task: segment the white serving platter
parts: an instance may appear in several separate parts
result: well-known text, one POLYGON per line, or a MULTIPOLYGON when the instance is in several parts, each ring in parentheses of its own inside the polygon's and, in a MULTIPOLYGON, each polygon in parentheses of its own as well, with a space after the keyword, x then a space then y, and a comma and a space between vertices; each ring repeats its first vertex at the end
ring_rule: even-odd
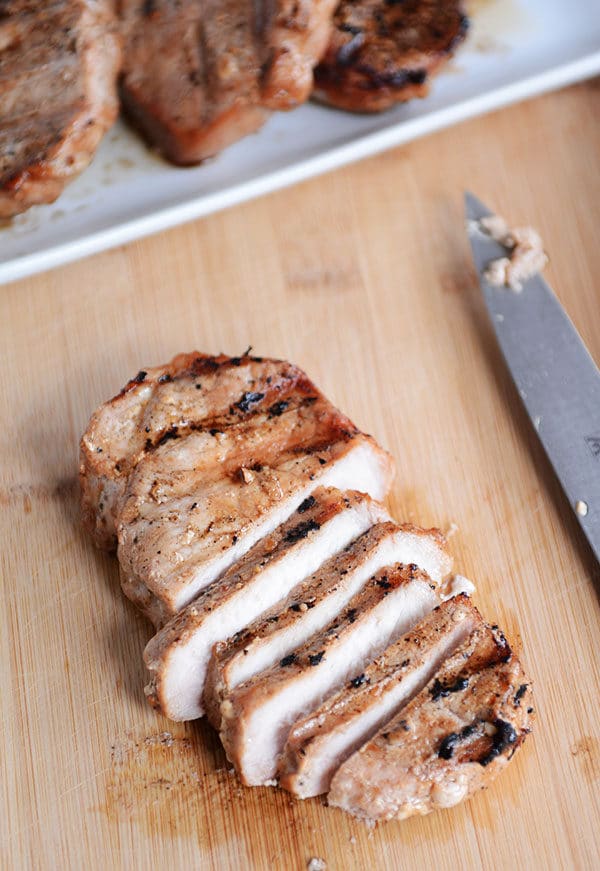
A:
POLYGON ((290 113, 274 115, 260 132, 241 141, 212 161, 192 169, 173 168, 155 155, 121 121, 105 138, 92 165, 68 188, 54 205, 35 207, 0 229, 0 283, 18 279, 202 216, 397 145, 468 118, 600 73, 600 0, 477 0, 473 10, 471 33, 447 71, 436 80, 429 98, 414 101, 377 116, 357 116, 310 104, 290 113))

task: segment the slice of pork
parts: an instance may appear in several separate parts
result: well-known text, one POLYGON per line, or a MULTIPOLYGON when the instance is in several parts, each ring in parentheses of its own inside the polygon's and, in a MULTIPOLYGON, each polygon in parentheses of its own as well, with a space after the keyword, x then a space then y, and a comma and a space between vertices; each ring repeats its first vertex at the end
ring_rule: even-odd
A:
POLYGON ((170 441, 139 464, 133 475, 119 525, 119 557, 123 590, 158 626, 164 623, 247 553, 254 544, 280 526, 319 485, 359 490, 379 499, 386 493, 391 475, 386 455, 366 436, 332 429, 329 421, 315 444, 314 437, 315 424, 310 406, 303 406, 288 415, 282 415, 258 429, 241 441, 230 434, 193 433, 180 441, 170 441), (216 456, 207 441, 217 441, 216 456), (296 442, 305 433, 309 444, 296 442), (206 466, 203 461, 207 452, 210 458, 206 466))
POLYGON ((280 766, 280 785, 302 799, 327 792, 335 772, 344 761, 373 735, 428 683, 445 659, 469 636, 481 619, 466 595, 461 595, 442 604, 391 646, 362 672, 356 675, 339 691, 308 716, 297 722, 290 732, 280 766))
POLYGON ((287 522, 262 540, 238 563, 165 626, 147 645, 144 657, 153 678, 146 689, 150 702, 172 720, 187 720, 203 715, 202 697, 207 666, 213 645, 235 633, 288 594, 297 583, 376 523, 389 518, 384 508, 364 494, 321 488, 303 503, 287 522))
POLYGON ((415 814, 425 814, 435 809, 453 806, 489 784, 507 764, 530 731, 531 713, 531 688, 518 660, 497 628, 481 625, 444 665, 433 680, 389 723, 341 766, 333 778, 329 795, 329 804, 343 809, 358 817, 371 820, 404 819, 415 814))
POLYGON ((277 772, 278 758, 284 747, 290 728, 298 718, 309 713, 342 684, 364 669, 367 662, 380 653, 392 641, 405 632, 438 604, 439 600, 427 575, 416 567, 399 565, 378 572, 348 604, 344 611, 324 630, 271 668, 238 686, 222 701, 220 735, 228 757, 245 785, 269 785, 277 772))
POLYGON ((221 701, 234 687, 275 664, 331 622, 370 577, 383 567, 397 563, 415 564, 426 572, 434 583, 439 584, 451 570, 451 560, 445 548, 445 542, 438 530, 424 530, 409 524, 399 525, 392 522, 383 522, 374 526, 340 553, 330 559, 311 577, 293 589, 287 598, 227 641, 215 645, 210 663, 205 686, 205 709, 212 724, 219 729, 221 701))

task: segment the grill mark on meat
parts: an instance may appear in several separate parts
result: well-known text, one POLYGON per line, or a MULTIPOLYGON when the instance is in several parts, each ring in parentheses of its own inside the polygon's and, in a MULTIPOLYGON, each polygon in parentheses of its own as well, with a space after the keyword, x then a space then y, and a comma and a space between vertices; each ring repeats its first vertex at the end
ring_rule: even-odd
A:
POLYGON ((315 501, 315 497, 311 495, 304 500, 297 509, 298 513, 304 513, 313 506, 315 501))
POLYGON ((521 698, 531 699, 530 682, 525 682, 522 667, 498 628, 485 625, 481 621, 469 637, 442 666, 435 678, 388 723, 341 766, 333 778, 328 802, 364 819, 403 819, 417 813, 425 814, 439 807, 451 807, 490 783, 507 764, 530 731, 532 708, 514 704, 514 699, 521 686, 527 686, 521 698), (468 686, 459 687, 460 677, 468 677, 468 686), (439 686, 452 690, 445 694, 438 691, 439 686))
POLYGON ((460 676, 449 684, 445 684, 436 679, 435 679, 430 691, 433 701, 443 697, 446 697, 452 693, 465 690, 468 686, 468 678, 460 676))
POLYGON ((80 478, 85 522, 101 545, 113 546, 117 524, 120 537, 119 555, 124 590, 155 623, 160 624, 246 552, 259 538, 285 519, 319 483, 344 487, 352 484, 379 499, 385 494, 390 478, 391 459, 330 404, 300 370, 284 362, 248 357, 234 363, 227 356, 212 357, 196 354, 181 356, 165 367, 147 368, 144 380, 133 379, 115 399, 101 407, 92 418, 81 444, 80 478), (245 412, 230 413, 232 400, 248 393, 263 393, 265 398, 245 412), (266 410, 283 397, 290 404, 283 414, 270 419, 266 410), (156 445, 168 433, 176 433, 180 437, 156 445), (248 470, 242 482, 238 476, 241 468, 248 470))
MULTIPOLYGON (((81 442, 80 469, 84 522, 100 546, 111 549, 116 545, 115 524, 129 475, 146 453, 154 449, 161 437, 175 425, 182 437, 194 431, 209 430, 213 436, 240 425, 239 414, 231 415, 232 394, 239 396, 251 388, 265 393, 267 402, 284 400, 289 403, 283 418, 304 402, 317 402, 320 393, 299 369, 281 361, 268 361, 246 354, 240 358, 216 357, 193 352, 180 355, 167 365, 149 370, 142 384, 137 376, 129 381, 114 399, 100 407, 91 420, 81 442), (99 502, 104 503, 104 511, 98 512, 99 502), (114 473, 118 464, 120 473, 114 473)), ((248 414, 248 426, 253 427, 252 410, 248 414)))
POLYGON ((312 531, 318 530, 320 528, 320 524, 314 520, 309 520, 299 524, 291 529, 286 533, 285 540, 287 542, 294 543, 304 538, 312 531))
MULTIPOLYGON (((186 604, 203 587, 212 582, 263 535, 267 534, 288 516, 303 497, 320 483, 346 486, 351 483, 379 498, 382 494, 379 459, 362 436, 337 435, 335 425, 331 429, 325 465, 292 443, 285 452, 285 433, 272 433, 258 425, 247 433, 243 443, 231 438, 210 448, 203 433, 199 433, 165 444, 139 462, 128 484, 127 497, 119 519, 119 556, 123 589, 154 621, 162 622, 186 604), (242 479, 237 475, 240 467, 257 469, 242 479), (188 506, 193 499, 198 505, 193 519, 189 517, 188 506), (261 464, 250 465, 246 458, 249 451, 261 464), (239 536, 235 547, 231 546, 233 534, 239 536)), ((292 440, 314 435, 314 420, 310 411, 300 427, 290 417, 285 425, 292 440)), ((330 421, 325 417, 323 424, 329 428, 330 421)))
POLYGON ((486 767, 495 759, 502 754, 508 748, 516 744, 518 735, 513 725, 510 723, 498 718, 493 720, 492 724, 496 731, 493 736, 492 745, 488 753, 476 760, 481 766, 486 767))

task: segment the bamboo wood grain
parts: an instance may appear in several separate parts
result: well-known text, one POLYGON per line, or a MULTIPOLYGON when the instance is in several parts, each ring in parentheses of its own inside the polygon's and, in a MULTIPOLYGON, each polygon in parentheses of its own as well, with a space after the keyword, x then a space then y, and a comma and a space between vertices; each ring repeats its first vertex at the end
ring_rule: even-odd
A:
POLYGON ((506 374, 475 283, 462 223, 462 192, 467 186, 511 220, 539 227, 552 260, 547 275, 596 359, 600 361, 600 165, 600 89, 597 80, 479 119, 336 173, 178 229, 0 290, 1 381, 0 496, 2 603, 0 618, 1 719, 0 800, 0 867, 54 869, 304 869, 311 856, 325 859, 329 869, 600 868, 599 573, 506 374), (399 471, 390 502, 397 518, 459 529, 450 541, 458 570, 477 582, 479 607, 522 643, 524 659, 535 681, 538 728, 512 766, 490 789, 455 810, 370 830, 318 800, 296 802, 279 790, 240 788, 208 726, 172 724, 154 714, 144 702, 141 651, 151 629, 119 593, 116 561, 96 552, 78 526, 76 483, 77 444, 90 412, 142 366, 164 361, 180 350, 241 352, 250 342, 259 354, 287 357, 303 366, 336 402, 396 455, 399 471))

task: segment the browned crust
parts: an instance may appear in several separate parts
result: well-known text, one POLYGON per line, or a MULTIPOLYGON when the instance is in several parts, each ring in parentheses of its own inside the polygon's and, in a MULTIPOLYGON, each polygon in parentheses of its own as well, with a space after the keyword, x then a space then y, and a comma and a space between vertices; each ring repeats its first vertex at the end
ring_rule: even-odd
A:
POLYGON ((334 31, 325 55, 315 71, 315 98, 344 110, 359 112, 377 112, 413 98, 426 96, 431 78, 441 69, 465 37, 469 22, 464 12, 462 0, 404 0, 395 3, 382 0, 343 0, 334 14, 334 31))
POLYGON ((227 146, 259 128, 273 110, 287 110, 298 106, 310 96, 313 82, 313 68, 323 54, 331 32, 331 17, 335 0, 275 0, 271 4, 223 0, 199 5, 191 0, 182 0, 176 5, 164 0, 151 0, 144 4, 128 0, 120 0, 127 46, 120 87, 123 105, 128 116, 148 141, 168 159, 179 165, 193 165, 213 156, 227 146))
MULTIPOLYGON (((80 444, 80 479, 83 522, 99 547, 109 550, 116 548, 116 524, 130 475, 142 459, 173 437, 182 437, 191 432, 216 430, 225 432, 231 427, 252 426, 256 414, 271 415, 288 404, 311 402, 320 407, 330 423, 330 437, 335 430, 338 438, 351 439, 359 432, 353 423, 330 403, 301 369, 291 363, 250 355, 249 350, 240 356, 212 355, 195 352, 177 355, 170 363, 139 371, 115 397, 102 405, 92 415, 80 444), (196 385, 201 382, 206 406, 219 389, 223 376, 234 378, 238 375, 252 383, 251 390, 261 392, 262 399, 244 411, 239 408, 239 397, 221 393, 218 407, 200 415, 194 405, 199 394, 195 392, 196 385), (112 429, 122 421, 128 427, 121 448, 115 441, 112 429), (148 422, 144 420, 145 409, 151 407, 158 410, 148 422), (165 400, 176 393, 182 399, 165 405, 165 400), (183 420, 181 407, 184 399, 186 404, 183 420)), ((393 469, 392 459, 382 451, 393 469)), ((314 442, 313 451, 319 446, 314 442)))

